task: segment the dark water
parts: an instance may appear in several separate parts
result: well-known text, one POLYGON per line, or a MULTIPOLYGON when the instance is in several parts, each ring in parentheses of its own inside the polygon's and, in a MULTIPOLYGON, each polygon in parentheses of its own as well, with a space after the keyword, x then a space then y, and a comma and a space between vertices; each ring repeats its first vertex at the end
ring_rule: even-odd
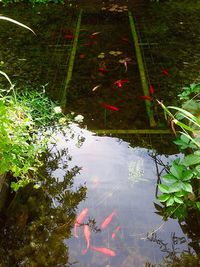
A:
MULTIPOLYGON (((15 195, 11 193, 1 216, 0 247, 1 266, 48 266, 139 267, 150 261, 153 264, 160 263, 165 256, 169 260, 168 267, 173 262, 183 266, 183 261, 179 264, 177 258, 183 251, 199 254, 199 230, 191 221, 181 222, 170 219, 165 222, 161 216, 155 213, 157 174, 156 164, 152 157, 156 156, 164 162, 172 160, 178 152, 171 144, 172 140, 170 135, 131 135, 115 137, 107 136, 99 137, 86 130, 80 130, 77 126, 73 126, 71 132, 66 131, 66 136, 55 134, 56 146, 50 148, 50 153, 46 156, 44 168, 37 174, 42 188, 37 190, 29 186, 15 195), (83 231, 84 224, 89 225, 91 233, 91 246, 110 248, 117 256, 110 256, 90 248, 84 256, 82 251, 87 247, 83 231), (75 217, 84 209, 88 209, 88 213, 78 231, 78 238, 73 237, 75 217), (102 223, 111 213, 115 213, 112 220, 104 230, 99 229, 102 223), (113 240, 113 231, 117 232, 113 240)), ((15 6, 11 9, 2 7, 2 14, 18 20, 33 28, 37 37, 21 28, 2 21, 0 27, 1 48, 0 52, 1 70, 6 72, 18 88, 22 87, 46 91, 51 98, 60 101, 65 84, 73 39, 69 36, 74 34, 80 7, 84 9, 73 74, 67 95, 67 110, 84 115, 84 127, 100 129, 135 129, 148 128, 149 124, 144 103, 140 98, 142 91, 137 62, 129 26, 128 18, 125 13, 108 14, 101 11, 102 5, 101 1, 92 2, 84 1, 80 3, 74 1, 63 6, 58 5, 29 7, 25 5, 15 6), (105 103, 118 107, 119 111, 106 110, 101 103, 105 103), (125 57, 131 58, 126 68, 118 61, 125 57), (122 79, 129 80, 119 88, 114 82, 122 79), (119 56, 112 56, 109 51, 121 51, 119 56), (98 68, 107 68, 108 72, 101 73, 98 68), (99 59, 98 55, 103 52, 106 58, 99 59), (93 37, 92 33, 101 32, 93 37), (93 88, 100 85, 94 92, 93 88)), ((134 1, 127 3, 135 19, 147 71, 148 82, 155 87, 155 97, 164 100, 166 104, 176 103, 176 96, 183 85, 199 81, 199 57, 200 53, 199 38, 199 13, 200 6, 198 2, 179 1, 154 3, 134 1)), ((154 113, 159 127, 163 127, 162 111, 153 104, 154 113)), ((198 266, 198 261, 187 260, 194 266, 198 266)), ((7 86, 6 82, 1 78, 1 87, 7 86)))

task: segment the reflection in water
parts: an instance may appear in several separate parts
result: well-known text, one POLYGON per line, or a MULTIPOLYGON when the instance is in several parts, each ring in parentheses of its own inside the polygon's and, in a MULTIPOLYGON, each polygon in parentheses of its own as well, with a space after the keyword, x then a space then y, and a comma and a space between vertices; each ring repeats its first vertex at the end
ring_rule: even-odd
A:
POLYGON ((13 195, 7 201, 8 206, 1 215, 0 246, 0 266, 15 266, 69 266, 68 259, 68 248, 63 240, 70 238, 75 219, 77 206, 86 196, 86 187, 81 185, 77 188, 73 190, 74 176, 78 173, 79 169, 76 165, 68 169, 67 165, 71 158, 66 151, 59 151, 53 150, 46 157, 46 162, 38 176, 41 187, 36 190, 32 184, 30 184, 13 195), (52 176, 52 171, 58 169, 60 161, 65 165, 65 171, 62 181, 52 176))
MULTIPOLYGON (((85 141, 81 147, 76 147, 73 142, 64 143, 62 135, 57 136, 57 149, 63 149, 67 147, 72 159, 68 164, 81 166, 81 170, 76 176, 74 186, 85 183, 87 187, 87 199, 79 205, 79 214, 87 208, 87 215, 81 223, 78 232, 78 238, 72 237, 65 241, 69 248, 69 256, 70 262, 74 262, 74 266, 81 267, 105 267, 103 266, 125 267, 144 266, 147 261, 157 263, 161 261, 164 256, 168 255, 168 250, 160 248, 156 242, 149 242, 151 234, 158 233, 165 244, 171 242, 171 233, 174 233, 186 241, 178 243, 180 251, 187 249, 189 240, 183 233, 180 228, 177 221, 171 219, 165 222, 156 214, 154 205, 157 180, 157 174, 163 171, 163 166, 156 165, 152 156, 156 154, 157 159, 165 164, 174 159, 177 155, 158 155, 157 151, 136 146, 132 147, 126 142, 117 138, 94 136, 91 132, 80 129, 74 125, 74 130, 77 135, 81 135, 85 137, 85 141), (91 228, 84 228, 90 218, 94 220, 97 231, 91 228)), ((63 175, 61 170, 54 171, 54 176, 62 180, 63 175)))
MULTIPOLYGON (((165 164, 174 159, 175 155, 166 156, 160 155, 154 150, 138 147, 131 147, 129 143, 117 138, 95 136, 91 132, 79 128, 72 123, 70 132, 51 134, 56 145, 49 145, 49 152, 46 156, 45 165, 38 175, 40 183, 40 189, 35 189, 32 184, 20 190, 14 195, 7 199, 8 207, 1 216, 0 245, 0 254, 1 266, 64 266, 91 267, 132 267, 153 266, 164 259, 170 264, 178 262, 179 256, 184 257, 180 252, 185 251, 194 252, 195 247, 188 249, 191 244, 192 236, 187 237, 182 223, 181 228, 176 220, 163 221, 161 216, 155 213, 154 205, 157 180, 157 174, 162 171, 163 166, 156 165, 152 155, 156 155, 157 161, 161 161, 165 164)), ((189 230, 192 226, 186 221, 189 230)))

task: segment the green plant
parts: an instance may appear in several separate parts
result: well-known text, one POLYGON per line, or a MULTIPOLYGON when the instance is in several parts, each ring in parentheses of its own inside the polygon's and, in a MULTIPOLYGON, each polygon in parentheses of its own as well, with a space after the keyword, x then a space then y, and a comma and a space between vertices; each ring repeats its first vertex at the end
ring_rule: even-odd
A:
POLYGON ((31 5, 39 4, 43 4, 54 3, 59 4, 59 3, 63 4, 64 2, 64 0, 27 0, 29 1, 21 0, 0 0, 0 2, 1 2, 5 5, 15 3, 25 2, 28 3, 26 2, 33 4, 31 5))
POLYGON ((59 120, 65 116, 60 112, 58 107, 43 94, 35 92, 26 92, 22 94, 16 93, 13 88, 13 94, 5 95, 0 94, 0 174, 2 174, 10 172, 15 178, 11 185, 12 189, 16 190, 20 187, 34 180, 36 172, 42 163, 40 160, 41 156, 47 149, 47 143, 50 138, 46 132, 46 128, 53 119, 54 124, 59 124, 59 120), (40 106, 43 102, 44 106, 40 106), (45 113, 43 112, 45 107, 45 113))
MULTIPOLYGON (((198 180, 200 179, 200 148, 199 138, 200 126, 200 119, 198 115, 195 115, 188 111, 182 108, 171 106, 166 107, 164 104, 158 101, 162 107, 164 111, 166 119, 168 119, 175 134, 179 133, 179 137, 174 142, 184 154, 183 158, 178 158, 172 162, 170 167, 166 168, 167 172, 162 178, 162 183, 158 185, 158 187, 162 194, 157 199, 164 204, 166 208, 166 213, 177 218, 182 219, 187 216, 187 210, 190 209, 200 210, 200 206, 199 195, 200 191, 199 184, 198 180), (175 130, 175 125, 179 127, 179 131, 175 130), (174 114, 170 111, 172 110, 177 112, 174 114)), ((196 103, 199 104, 198 100, 195 100, 196 103)), ((187 107, 189 102, 189 101, 187 101, 187 107)))
POLYGON ((187 100, 191 99, 191 94, 194 94, 195 95, 199 93, 200 91, 200 84, 196 84, 194 83, 192 84, 188 85, 190 86, 183 87, 182 92, 178 95, 181 101, 182 100, 187 100))

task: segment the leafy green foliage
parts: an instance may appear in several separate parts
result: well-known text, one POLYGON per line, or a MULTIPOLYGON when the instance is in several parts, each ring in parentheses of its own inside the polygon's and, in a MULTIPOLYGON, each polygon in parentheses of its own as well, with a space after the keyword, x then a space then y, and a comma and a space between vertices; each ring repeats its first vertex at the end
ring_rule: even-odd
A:
POLYGON ((165 114, 170 117, 173 131, 176 132, 174 125, 178 125, 181 129, 180 134, 174 142, 184 154, 183 159, 178 158, 172 162, 170 167, 167 170, 167 174, 162 176, 162 184, 157 185, 162 194, 158 197, 159 201, 164 204, 168 215, 178 219, 182 219, 187 216, 187 212, 184 212, 184 215, 177 211, 181 209, 187 210, 188 208, 196 210, 200 208, 199 201, 199 189, 195 180, 200 179, 200 146, 199 142, 200 122, 199 113, 200 107, 199 100, 193 100, 195 99, 188 100, 191 94, 199 93, 200 89, 200 85, 193 84, 188 87, 184 87, 184 92, 178 96, 182 99, 187 100, 182 106, 181 108, 172 106, 166 107, 158 101, 164 110, 165 114), (175 115, 170 111, 176 111, 175 115), (186 151, 190 151, 189 155, 186 151))
POLYGON ((9 172, 17 179, 11 183, 12 190, 16 190, 20 187, 24 186, 34 180, 34 176, 41 164, 40 158, 47 148, 47 143, 50 137, 46 131, 46 127, 53 121, 55 125, 59 125, 59 121, 64 119, 66 124, 68 118, 60 112, 60 108, 46 97, 44 93, 26 91, 22 94, 6 95, 4 96, 0 95, 0 175, 9 172))
POLYGON ((191 94, 193 94, 194 95, 199 93, 200 91, 200 84, 197 84, 193 83, 186 87, 183 87, 182 92, 178 95, 181 101, 182 100, 187 100, 191 99, 191 94))
POLYGON ((0 2, 1 2, 6 5, 7 4, 15 3, 24 2, 34 4, 32 5, 41 4, 55 3, 57 4, 61 3, 62 5, 64 2, 64 0, 25 0, 27 1, 23 0, 1 0, 0 2))

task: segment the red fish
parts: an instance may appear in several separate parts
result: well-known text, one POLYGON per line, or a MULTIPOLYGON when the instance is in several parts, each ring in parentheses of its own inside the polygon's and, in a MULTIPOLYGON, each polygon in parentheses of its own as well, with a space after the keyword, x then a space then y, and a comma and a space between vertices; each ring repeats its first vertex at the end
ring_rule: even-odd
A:
POLYGON ((113 250, 103 247, 99 247, 91 246, 91 250, 92 249, 98 252, 105 254, 109 256, 116 256, 115 250, 114 252, 113 250))
POLYGON ((88 225, 84 225, 84 228, 83 228, 86 244, 86 249, 85 249, 81 252, 84 254, 86 254, 90 246, 90 240, 91 234, 90 229, 88 225))
POLYGON ((150 84, 149 91, 151 95, 153 95, 155 91, 155 88, 151 85, 150 84))
POLYGON ((79 57, 81 59, 83 59, 87 56, 84 54, 80 54, 79 57))
POLYGON ((118 80, 113 83, 118 86, 120 89, 123 85, 123 84, 128 82, 128 80, 126 79, 122 80, 118 80))
POLYGON ((114 230, 111 236, 112 239, 115 239, 116 237, 116 233, 121 230, 121 227, 119 226, 117 226, 114 230))
POLYGON ((116 213, 116 211, 113 211, 102 223, 100 227, 102 230, 106 228, 110 223, 111 222, 114 215, 118 215, 116 213))
POLYGON ((74 39, 74 35, 72 34, 68 34, 64 35, 65 40, 66 39, 70 39, 70 40, 74 39))
POLYGON ((167 69, 163 69, 162 71, 163 75, 168 76, 169 76, 169 71, 167 69))
POLYGON ((126 37, 122 37, 121 40, 125 42, 129 42, 129 39, 126 37))
POLYGON ((83 221, 87 215, 88 213, 88 208, 83 209, 82 211, 78 216, 75 223, 74 228, 74 237, 78 238, 77 231, 77 226, 78 228, 83 221))
POLYGON ((90 42, 84 43, 83 46, 91 46, 95 44, 95 42, 91 41, 90 42))
POLYGON ((145 96, 140 96, 141 99, 151 101, 154 99, 150 96, 149 96, 143 95, 145 96))
POLYGON ((115 111, 119 111, 119 108, 115 106, 110 105, 105 103, 101 103, 101 105, 105 108, 109 110, 115 111))
POLYGON ((99 68, 98 71, 104 74, 108 72, 109 71, 105 68, 99 68))

